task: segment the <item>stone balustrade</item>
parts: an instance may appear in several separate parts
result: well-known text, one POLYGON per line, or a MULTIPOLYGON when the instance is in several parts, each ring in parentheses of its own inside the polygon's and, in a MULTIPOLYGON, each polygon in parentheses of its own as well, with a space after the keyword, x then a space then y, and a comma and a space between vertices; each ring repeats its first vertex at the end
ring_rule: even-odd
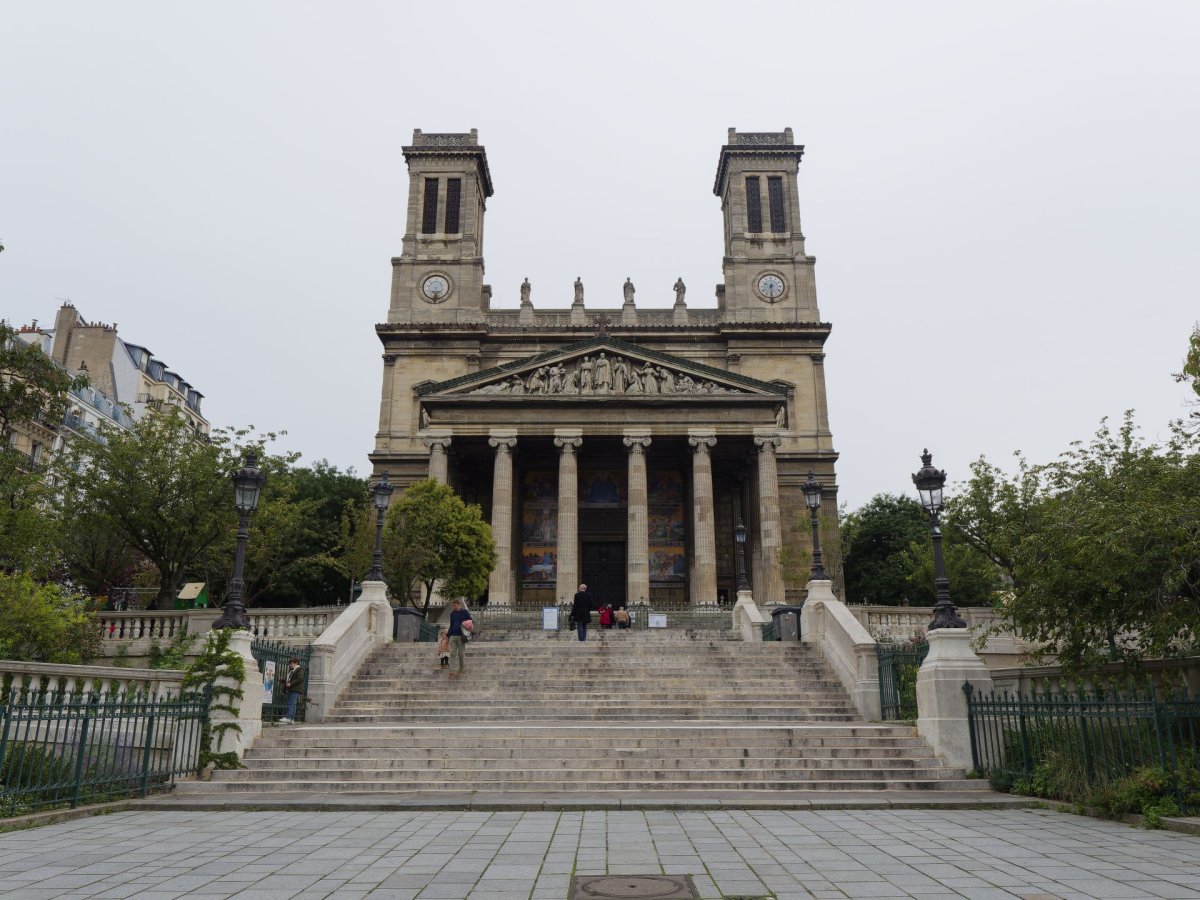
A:
POLYGON ((1200 696, 1200 657, 1193 656, 1177 659, 1143 661, 1139 674, 1133 676, 1120 664, 1112 664, 1079 674, 1069 674, 1060 666, 994 668, 991 673, 996 693, 1027 696, 1031 694, 1054 693, 1069 694, 1123 691, 1135 686, 1142 689, 1151 684, 1160 697, 1185 691, 1191 696, 1200 696))
MULTIPOLYGON (((101 654, 107 658, 123 654, 134 657, 145 656, 153 643, 165 644, 182 634, 201 635, 208 631, 220 612, 216 607, 212 609, 116 612, 104 612, 98 615, 101 638, 101 654)), ((312 643, 346 607, 331 606, 304 608, 252 608, 246 612, 252 634, 256 637, 298 644, 312 643)))
POLYGON ((179 693, 183 675, 181 671, 74 665, 0 660, 0 682, 5 696, 14 691, 64 697, 93 695, 102 696, 137 695, 159 698, 179 693))
MULTIPOLYGON (((933 607, 912 607, 869 605, 847 605, 847 608, 873 636, 888 635, 898 638, 907 638, 919 633, 924 633, 933 616, 933 607)), ((957 611, 971 629, 982 629, 990 627, 1000 620, 1000 616, 995 610, 985 607, 958 607, 957 611)))

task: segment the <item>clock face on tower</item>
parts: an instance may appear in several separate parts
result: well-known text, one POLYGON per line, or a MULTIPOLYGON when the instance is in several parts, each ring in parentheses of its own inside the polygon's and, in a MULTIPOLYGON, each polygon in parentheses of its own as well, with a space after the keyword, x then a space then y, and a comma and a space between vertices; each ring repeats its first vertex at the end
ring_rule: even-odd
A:
POLYGON ((781 299, 785 292, 786 286, 782 277, 774 273, 767 273, 760 276, 756 283, 756 290, 761 297, 768 302, 773 303, 781 299))
POLYGON ((420 287, 423 298, 432 303, 438 303, 446 299, 450 291, 450 284, 447 277, 439 274, 427 276, 420 287))

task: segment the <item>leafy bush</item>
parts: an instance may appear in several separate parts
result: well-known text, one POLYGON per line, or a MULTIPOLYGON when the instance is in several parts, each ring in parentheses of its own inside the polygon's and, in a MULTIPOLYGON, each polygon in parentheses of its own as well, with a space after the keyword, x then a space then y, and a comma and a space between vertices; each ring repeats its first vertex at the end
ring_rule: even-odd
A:
POLYGON ((169 670, 180 670, 184 669, 193 644, 198 636, 182 632, 173 637, 171 641, 165 646, 159 644, 158 640, 152 641, 148 654, 148 667, 152 669, 169 670))
POLYGON ((0 573, 0 657, 25 661, 78 664, 87 662, 97 653, 100 637, 91 602, 88 598, 68 592, 54 584, 40 584, 27 574, 18 572, 10 574, 0 573))

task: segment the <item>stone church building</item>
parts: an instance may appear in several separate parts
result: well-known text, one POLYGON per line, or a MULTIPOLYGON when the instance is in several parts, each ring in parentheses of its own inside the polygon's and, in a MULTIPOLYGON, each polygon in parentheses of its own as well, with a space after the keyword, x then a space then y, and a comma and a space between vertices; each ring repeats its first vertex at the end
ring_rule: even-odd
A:
POLYGON ((831 330, 817 311, 813 257, 805 254, 796 177, 804 146, 795 145, 792 133, 730 132, 718 158, 714 187, 724 221, 723 277, 713 306, 688 307, 683 281, 676 282, 673 309, 640 309, 629 281, 621 308, 587 307, 579 279, 569 307, 535 309, 528 282, 522 285, 520 309, 493 309, 491 286, 484 283, 484 215, 494 188, 486 154, 475 133, 416 133, 403 150, 411 179, 402 254, 392 259, 391 301, 386 323, 375 326, 383 347, 384 368, 379 429, 371 459, 376 478, 385 471, 400 488, 429 476, 449 484, 467 501, 480 504, 492 527, 499 560, 488 590, 489 604, 547 605, 570 599, 580 581, 608 602, 712 603, 736 597, 736 524, 745 524, 747 575, 759 604, 795 599, 807 576, 809 518, 801 487, 811 469, 823 485, 823 510, 836 510, 835 458, 826 400, 823 345, 831 330))

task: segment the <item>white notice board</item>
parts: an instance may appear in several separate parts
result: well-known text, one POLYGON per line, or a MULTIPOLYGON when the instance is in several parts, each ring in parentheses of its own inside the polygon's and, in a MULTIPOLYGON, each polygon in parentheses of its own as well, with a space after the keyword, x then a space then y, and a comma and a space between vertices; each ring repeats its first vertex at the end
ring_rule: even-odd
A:
POLYGON ((276 668, 276 663, 272 660, 268 660, 264 662, 263 683, 263 706, 272 703, 276 668))
POLYGON ((648 627, 653 628, 667 628, 667 614, 655 614, 651 613, 648 617, 648 627))
POLYGON ((542 630, 552 630, 556 631, 559 629, 558 618, 558 611, 557 607, 543 607, 542 630))

